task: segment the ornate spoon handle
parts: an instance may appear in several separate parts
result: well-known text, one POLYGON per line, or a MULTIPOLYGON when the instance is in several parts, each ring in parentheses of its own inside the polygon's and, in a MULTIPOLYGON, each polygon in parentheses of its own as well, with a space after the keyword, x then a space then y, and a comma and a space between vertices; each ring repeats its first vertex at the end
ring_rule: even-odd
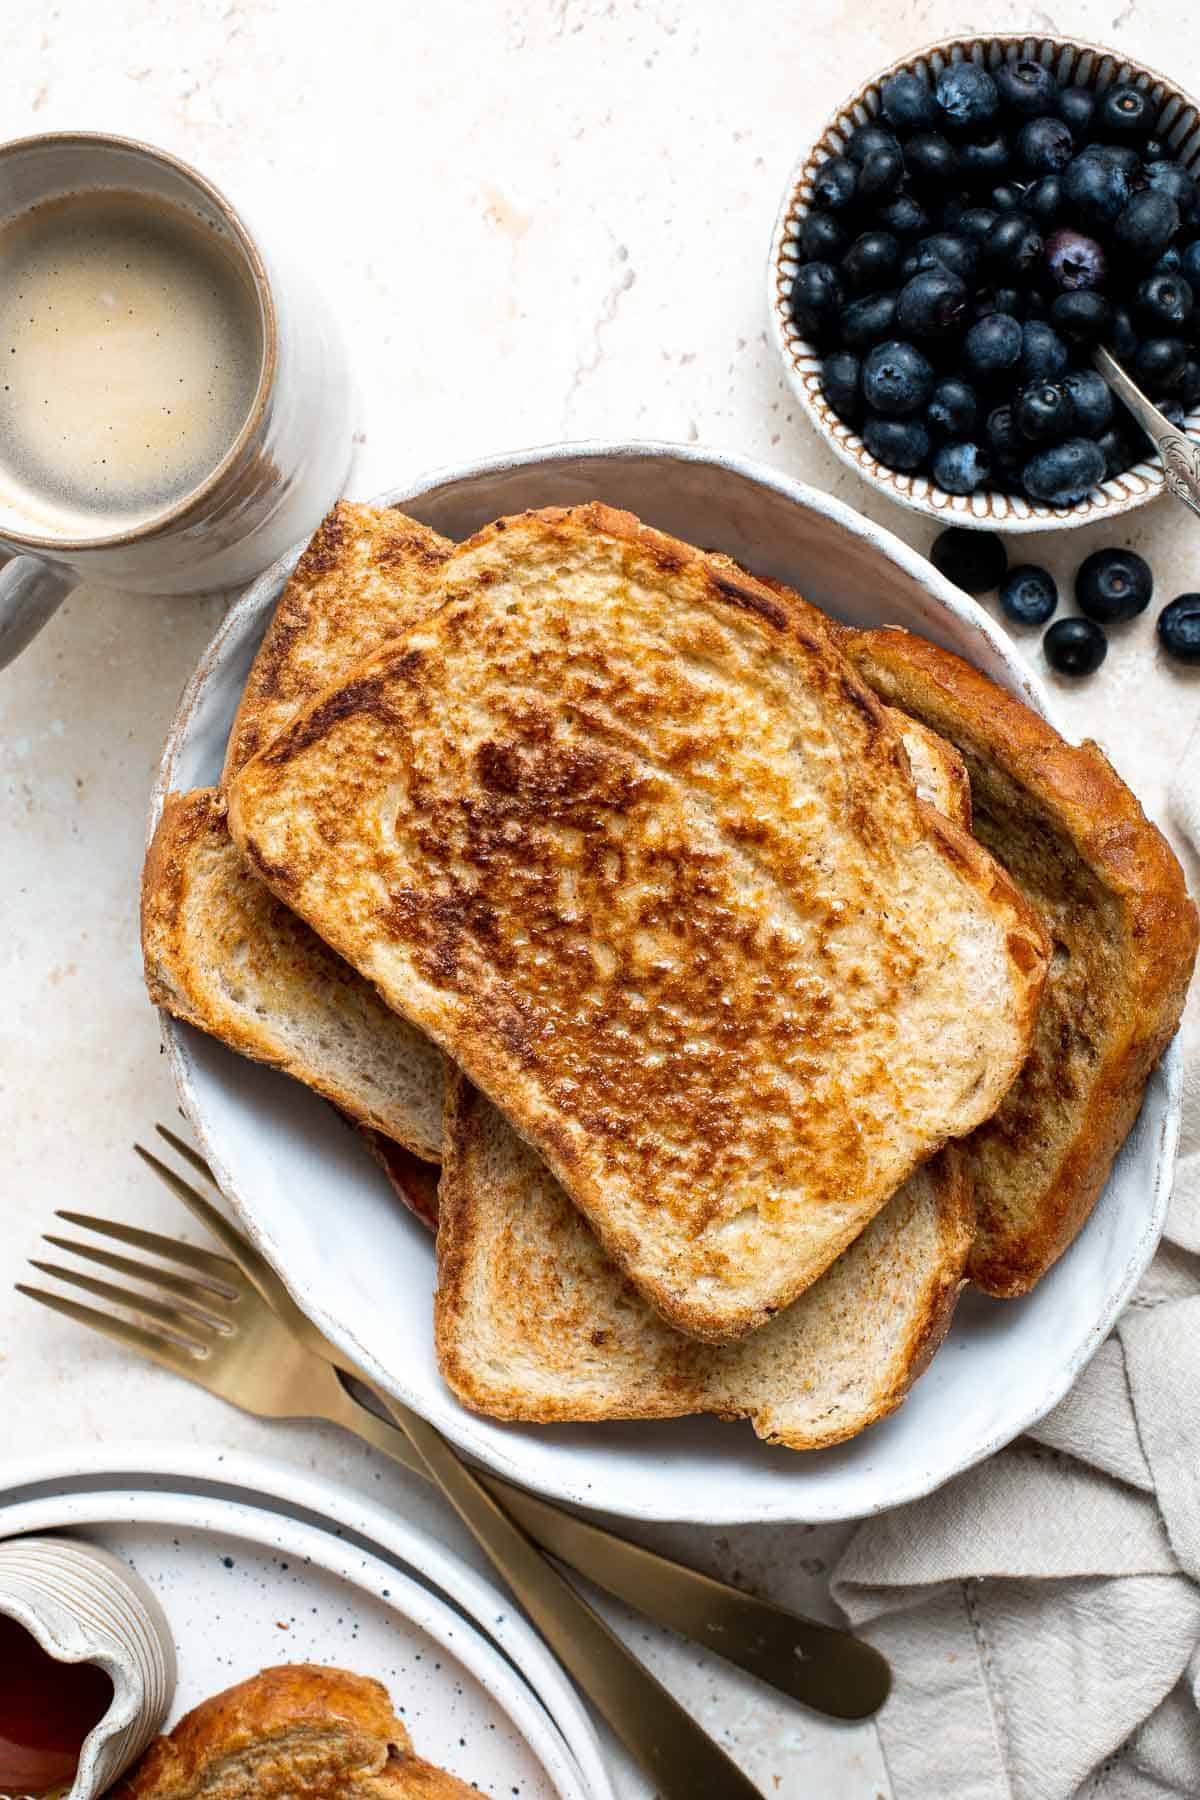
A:
POLYGON ((1171 423, 1147 397, 1107 350, 1098 347, 1092 354, 1095 367, 1153 440, 1163 463, 1165 481, 1170 492, 1200 516, 1200 445, 1171 423))

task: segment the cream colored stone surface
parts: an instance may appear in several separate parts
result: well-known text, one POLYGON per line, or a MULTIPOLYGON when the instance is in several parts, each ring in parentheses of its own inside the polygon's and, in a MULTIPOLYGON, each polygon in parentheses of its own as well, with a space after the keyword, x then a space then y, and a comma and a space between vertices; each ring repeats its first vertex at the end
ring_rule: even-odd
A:
MULTIPOLYGON (((379 0, 44 0, 0 13, 7 133, 90 126, 145 137, 181 153, 302 246, 343 317, 363 397, 353 492, 365 497, 422 469, 509 447, 587 436, 671 438, 749 453, 859 504, 863 492, 798 420, 764 330, 762 266, 786 169, 828 111, 873 68, 914 45, 980 27, 1070 31, 1124 47, 1200 89, 1200 54, 1182 13, 1166 0, 1028 13, 1005 3, 986 15, 914 0, 879 8, 714 0, 439 0, 438 5, 379 0)), ((135 908, 146 803, 164 731, 181 687, 224 610, 217 600, 162 603, 80 591, 17 666, 0 675, 0 1162, 0 1394, 5 1458, 113 1439, 175 1439, 266 1451, 380 1494, 456 1543, 461 1536, 420 1485, 328 1429, 255 1423, 18 1299, 9 1287, 59 1207, 74 1205, 177 1231, 181 1218, 129 1151, 174 1104, 140 977, 135 908)), ((890 1791, 872 1728, 836 1729, 658 1634, 629 1624, 632 1641, 777 1799, 882 1800, 890 1791)), ((1097 737, 1155 814, 1200 698, 1200 674, 1169 669, 1155 653, 1151 614, 1118 636, 1098 678, 1057 694, 1072 726, 1097 737)), ((649 1540, 817 1612, 841 1532, 796 1529, 645 1530, 649 1540)), ((1200 586, 1200 524, 1166 502, 1139 517, 1127 539, 1151 558, 1162 598, 1200 586)), ((1038 542, 1062 578, 1105 533, 1038 542)), ((923 548, 933 530, 878 501, 875 515, 923 548)))

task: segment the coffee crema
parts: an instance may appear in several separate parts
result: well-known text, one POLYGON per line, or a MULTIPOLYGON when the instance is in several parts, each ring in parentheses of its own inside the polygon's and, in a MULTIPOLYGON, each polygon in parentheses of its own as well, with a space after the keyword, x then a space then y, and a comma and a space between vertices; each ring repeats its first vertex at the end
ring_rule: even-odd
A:
POLYGON ((157 198, 116 189, 46 200, 0 225, 0 501, 36 534, 72 538, 115 535, 137 527, 186 498, 222 460, 247 420, 257 389, 264 350, 258 298, 232 239, 196 214, 157 198))

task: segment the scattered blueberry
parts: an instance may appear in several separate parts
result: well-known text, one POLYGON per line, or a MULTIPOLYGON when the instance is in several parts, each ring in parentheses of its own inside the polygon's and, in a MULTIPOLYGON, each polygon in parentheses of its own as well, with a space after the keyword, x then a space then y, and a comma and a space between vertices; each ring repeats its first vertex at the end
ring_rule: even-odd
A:
POLYGON ((1175 598, 1160 613, 1156 628, 1160 643, 1168 654, 1187 664, 1200 664, 1200 594, 1188 593, 1175 598))
POLYGON ((904 472, 916 470, 928 461, 931 449, 929 433, 921 422, 912 418, 890 418, 872 414, 868 417, 863 430, 863 439, 869 452, 887 467, 904 472))
POLYGON ((1075 596, 1081 611, 1089 618, 1105 625, 1129 621, 1146 609, 1153 594, 1153 577, 1147 562, 1135 552, 1124 549, 1101 549, 1088 556, 1078 570, 1075 580, 1075 596))
POLYGON ((904 417, 919 411, 930 398, 935 374, 926 358, 911 344, 901 341, 890 341, 871 349, 864 362, 862 372, 862 390, 868 406, 882 416, 895 418, 904 417))
POLYGON ((1061 98, 1055 79, 1049 69, 1042 64, 1030 59, 1004 63, 995 71, 994 79, 1001 101, 1015 113, 1029 117, 1047 112, 1054 106, 1056 97, 1061 98))
POLYGON ((999 109, 999 94, 993 78, 977 64, 964 62, 950 65, 939 75, 935 90, 936 103, 944 117, 954 128, 978 133, 995 119, 999 109))
POLYGON ((927 427, 936 442, 970 438, 978 416, 978 405, 976 393, 969 383, 955 376, 948 376, 936 382, 926 407, 925 416, 927 427))
POLYGON ((1086 618, 1067 618, 1058 621, 1049 627, 1043 639, 1043 647, 1048 663, 1058 672, 1075 676, 1084 676, 1095 672, 1104 661, 1108 647, 1106 635, 1099 625, 1086 618))
POLYGON ((896 127, 910 132, 935 125, 938 117, 938 111, 932 90, 922 78, 908 71, 901 71, 883 83, 881 91, 881 104, 885 116, 896 127))
POLYGON ((935 481, 944 491, 954 494, 969 495, 987 486, 991 473, 991 463, 986 451, 974 442, 960 441, 945 444, 934 450, 932 467, 935 481))
POLYGON ((1037 565, 1021 565, 1008 572, 999 588, 999 599, 1003 612, 1016 623, 1031 626, 1045 624, 1052 616, 1058 604, 1057 588, 1054 580, 1047 570, 1037 565))
POLYGON ((1058 506, 1072 505, 1085 498, 1105 476, 1105 456, 1093 441, 1077 437, 1038 451, 1026 464, 1022 472, 1022 483, 1029 498, 1058 506))
POLYGON ((939 572, 965 592, 976 595, 995 589, 1003 578, 1007 567, 1007 555, 1002 539, 991 533, 952 527, 940 533, 931 546, 930 559, 939 572))
POLYGON ((1064 291, 1097 288, 1103 283, 1107 267, 1104 249, 1096 240, 1069 227, 1062 227, 1055 231, 1045 242, 1045 260, 1047 269, 1056 286, 1064 291))

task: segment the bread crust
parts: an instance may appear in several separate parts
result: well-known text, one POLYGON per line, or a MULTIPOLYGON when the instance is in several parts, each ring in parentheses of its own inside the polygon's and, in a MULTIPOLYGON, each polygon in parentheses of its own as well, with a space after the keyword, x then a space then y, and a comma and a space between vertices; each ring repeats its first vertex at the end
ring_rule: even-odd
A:
MULTIPOLYGON (((259 874, 285 902, 303 912, 330 943, 378 982, 391 1003, 431 1033, 529 1136, 652 1304, 681 1329, 718 1342, 750 1330, 801 1292, 861 1229, 898 1183, 949 1134, 970 1129, 1006 1087, 1028 1046, 1048 949, 1035 915, 985 851, 917 801, 901 742, 885 710, 833 647, 823 617, 801 602, 785 603, 761 584, 619 512, 598 503, 570 510, 552 508, 498 521, 461 548, 446 569, 443 603, 429 623, 359 664, 349 682, 322 695, 240 773, 229 792, 231 830, 259 874), (691 663, 680 674, 669 731, 681 731, 680 718, 696 718, 693 741, 669 755, 698 757, 711 738, 714 759, 736 741, 739 755, 761 758, 753 763, 760 790, 740 789, 720 767, 713 777, 713 806, 725 809, 741 839, 736 853, 722 846, 719 878, 732 890, 732 870, 743 853, 750 868, 793 867, 802 849, 795 835, 776 831, 771 808, 779 804, 778 782, 809 779, 794 772, 809 765, 799 753, 783 774, 764 754, 728 737, 717 745, 711 713, 702 714, 700 697, 714 667, 722 698, 738 719, 750 716, 747 694, 769 688, 776 706, 764 731, 801 730, 789 708, 803 699, 813 723, 815 765, 842 809, 857 880, 877 881, 884 861, 911 852, 920 863, 919 892, 944 891, 989 941, 987 970, 999 1008, 973 1053, 987 1060, 979 1082, 972 1073, 944 1127, 923 1129, 918 1114, 896 1112, 912 1135, 912 1147, 861 1179, 863 1114, 809 1108, 810 1132, 843 1131, 835 1159, 810 1159, 828 1185, 838 1158, 837 1192, 809 1216, 816 1249, 773 1263, 771 1280, 745 1281, 740 1238, 735 1232, 717 1239, 702 1219, 687 1227, 688 1273, 684 1274, 680 1232, 662 1255, 672 1267, 661 1275, 645 1266, 646 1237, 631 1219, 635 1201, 669 1224, 675 1199, 667 1200, 657 1173, 646 1166, 643 1182, 621 1181, 620 1192, 631 1216, 618 1218, 609 1205, 617 1187, 597 1149, 601 1137, 630 1167, 645 1151, 647 1133, 628 1107, 631 1080, 648 1090, 647 1065, 632 1062, 602 1088, 584 1083, 579 1104, 564 1105, 558 1096, 554 1071, 540 1072, 536 1048, 542 1041, 541 1009, 554 1011, 558 1064, 575 1053, 609 1057, 608 1041, 573 1028, 574 1001, 543 981, 532 1004, 529 990, 496 977, 481 947, 501 917, 513 918, 524 903, 517 890, 544 879, 528 856, 544 854, 536 834, 548 806, 553 819, 578 820, 582 831, 592 817, 632 815, 654 788, 654 833, 675 832, 665 849, 645 852, 658 871, 669 867, 679 895, 671 919, 688 920, 700 954, 711 952, 733 966, 754 961, 730 926, 719 936, 716 903, 704 890, 714 858, 701 871, 675 817, 664 827, 658 794, 670 790, 661 766, 671 767, 666 749, 641 764, 624 750, 650 712, 649 731, 658 729, 654 698, 679 667, 662 646, 686 631, 691 663), (537 672, 554 667, 555 643, 577 630, 590 651, 571 649, 573 715, 585 723, 559 754, 549 716, 563 705, 557 689, 551 701, 532 700, 528 731, 506 696, 516 689, 487 682, 505 656, 516 658, 523 669, 547 647, 537 672), (464 790, 448 791, 447 756, 467 757, 466 737, 452 737, 436 671, 456 669, 459 655, 476 671, 489 696, 481 730, 499 733, 468 753, 477 760, 463 771, 464 790), (609 607, 640 606, 649 625, 633 629, 628 676, 609 658, 609 607), (524 611, 501 607, 510 570, 515 592, 539 592, 539 604, 524 611), (590 656, 601 663, 600 680, 609 684, 594 709, 586 699, 590 656), (378 828, 382 792, 398 805, 398 828, 389 823, 385 841, 378 828), (522 865, 499 834, 501 814, 521 837, 522 865), (596 582, 595 614, 580 613, 579 580, 596 582), (623 710, 615 727, 590 722, 610 701, 623 710), (369 912, 367 896, 382 891, 396 896, 383 911, 369 912), (704 1282, 690 1264, 714 1245, 704 1282), (423 765, 414 753, 422 742, 439 745, 423 765), (445 834, 433 845, 434 832, 455 832, 464 842, 450 850, 445 834), (714 932, 700 940, 706 910, 713 916, 714 932), (458 959, 470 957, 470 987, 458 959), (707 660, 710 654, 731 659, 728 668, 707 660), (540 597, 544 591, 558 596, 557 608, 540 597), (437 878, 419 859, 433 858, 437 878), (594 809, 587 785, 597 783, 594 809), (410 803, 414 783, 426 785, 410 803), (737 1281, 729 1274, 736 1259, 737 1281)), ((749 1153, 737 1152, 739 1098, 730 1091, 727 1069, 718 1082, 714 1064, 739 1062, 743 1088, 750 1080, 750 1061, 741 1050, 728 1054, 715 1042, 688 1055, 712 1059, 714 1072, 699 1064, 689 1092, 713 1096, 703 1119, 686 1117, 676 1098, 664 1129, 702 1141, 749 1166, 749 1153)), ((880 934, 880 984, 906 981, 892 953, 886 909, 859 903, 854 915, 880 934)), ((749 976, 741 1012, 726 1015, 740 1030, 759 1031, 760 1005, 749 1001, 749 976)), ((925 937, 904 927, 904 955, 927 959, 932 977, 934 965, 925 937)), ((711 1200, 722 1225, 737 1203, 729 1184, 711 1200)), ((765 1128, 763 1159, 776 1158, 783 1140, 773 1124, 765 1128)), ((633 986, 610 982, 602 991, 602 1005, 619 1004, 633 986)), ((936 968, 964 968, 955 939, 936 968)), ((828 1004, 855 1006, 848 989, 828 988, 828 1004)), ((946 1063, 930 1053, 928 1082, 941 1082, 946 1063)), ((792 1172, 782 1169, 770 1192, 791 1192, 792 1172)), ((698 1205, 697 1192, 677 1178, 673 1192, 698 1205)), ((756 1212, 754 1229, 782 1230, 756 1212)), ((558 839, 546 835, 544 855, 556 856, 558 839)), ((446 675, 453 703, 459 693, 456 676, 446 675)), ((651 1233, 653 1247, 667 1240, 654 1226, 651 1233)), ((603 901, 628 889, 605 887, 603 901)), ((651 1017, 659 1021, 672 1017, 661 1006, 651 1017)), ((655 975, 656 989, 667 987, 667 978, 655 975)), ((787 1142, 798 1144, 797 1130, 789 1129, 787 1142)))
MULTIPOLYGON (((904 630, 841 630, 840 640, 848 657, 881 698, 924 721, 962 752, 973 782, 977 832, 989 833, 988 782, 1001 777, 1029 802, 1024 814, 1059 836, 1054 859, 1039 884, 1036 858, 1022 848, 1019 880, 1030 903, 1045 913, 1057 942, 1035 1054, 996 1114, 966 1143, 974 1162, 980 1226, 969 1269, 974 1284, 999 1297, 1027 1292, 1067 1248, 1089 1215, 1139 1109, 1147 1079, 1178 1026, 1195 960, 1200 929, 1180 865, 1171 848, 1095 744, 1069 745, 1045 720, 960 658, 904 630), (1016 1210, 1004 1204, 988 1176, 988 1150, 1004 1134, 1017 1148, 1046 1134, 1051 1076, 1045 1065, 1069 1054, 1073 1009, 1060 997, 1072 959, 1096 955, 1102 937, 1106 959, 1094 976, 1095 998, 1106 998, 1102 1032, 1089 1031, 1094 1064, 1047 1178, 1028 1190, 1016 1210), (1074 859, 1081 893, 1096 895, 1112 915, 1108 929, 1088 906, 1061 905, 1066 852, 1074 859)), ((1016 806, 1002 824, 993 824, 988 846, 1000 860, 1014 856, 1016 806)))

